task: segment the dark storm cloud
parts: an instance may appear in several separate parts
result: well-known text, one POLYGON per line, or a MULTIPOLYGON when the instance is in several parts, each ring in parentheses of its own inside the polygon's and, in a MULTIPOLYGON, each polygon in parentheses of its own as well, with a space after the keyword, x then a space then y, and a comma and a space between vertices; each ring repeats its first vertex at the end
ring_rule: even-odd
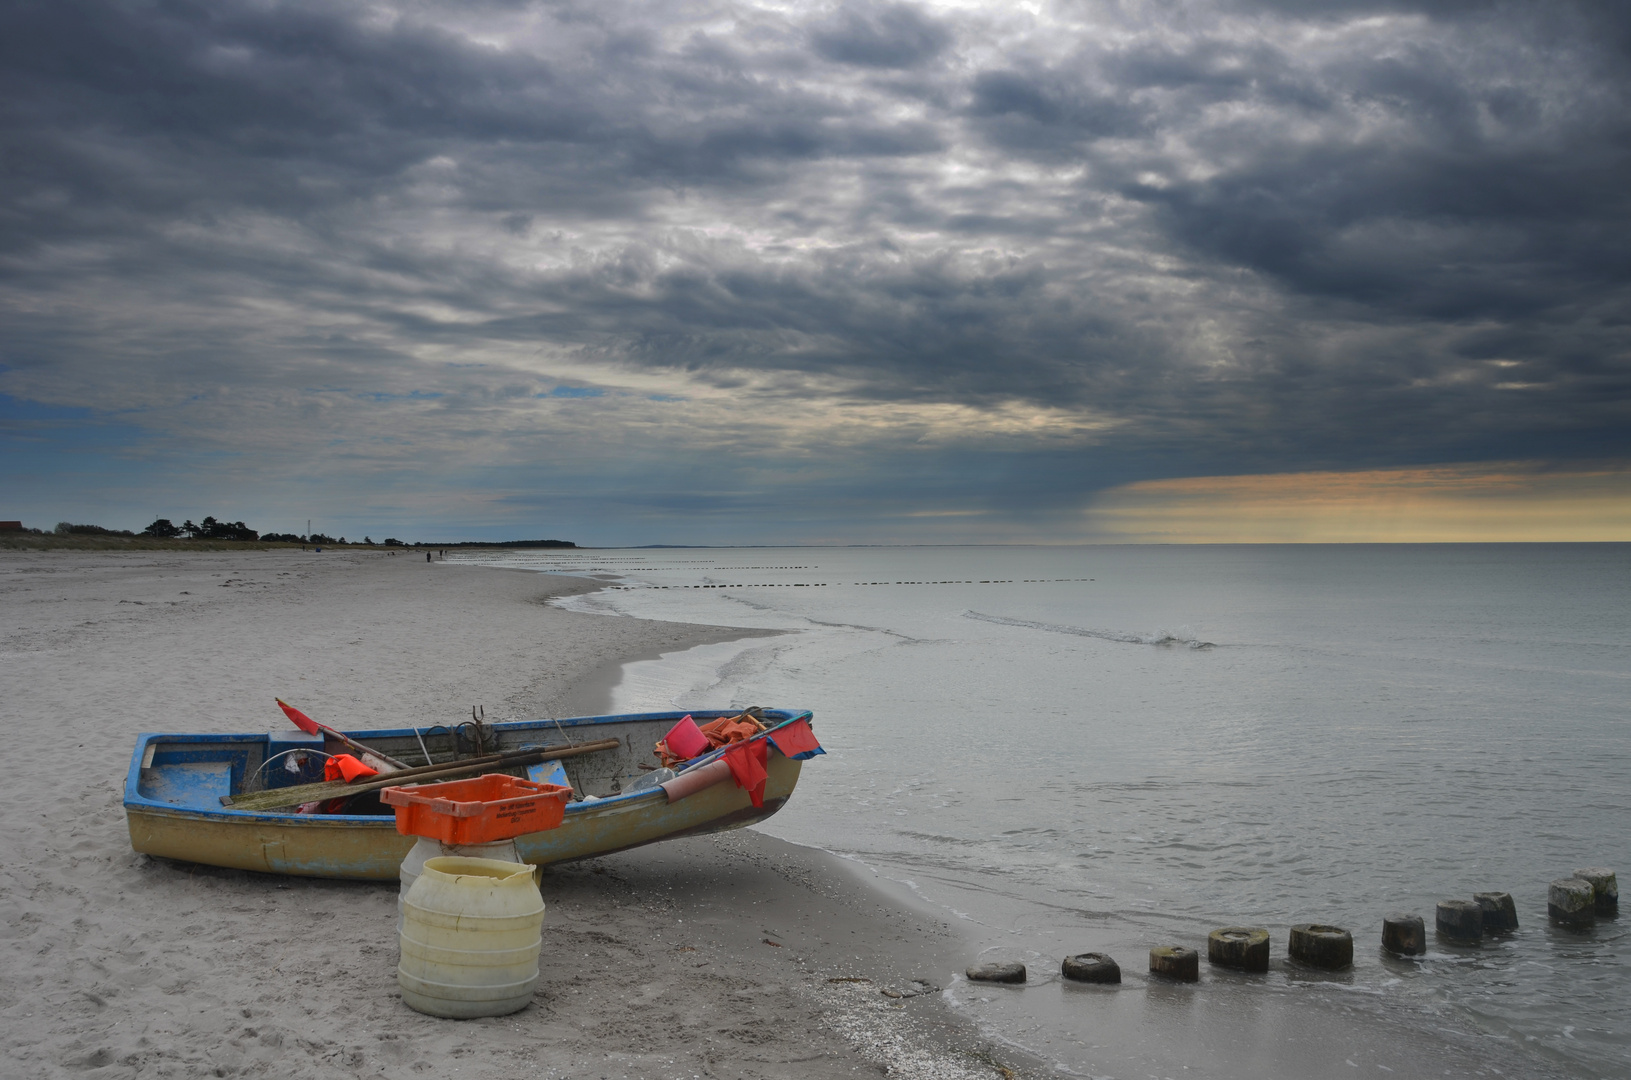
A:
POLYGON ((1119 95, 1081 84, 1074 71, 1054 72, 1028 72, 1003 70, 980 72, 972 82, 968 113, 975 129, 992 142, 1006 150, 1035 156, 1054 163, 1077 158, 1097 139, 1134 137, 1147 131, 1146 125, 1153 119, 1150 110, 1119 95))
POLYGON ((732 45, 698 40, 656 57, 635 28, 608 26, 596 17, 561 20, 551 56, 481 46, 446 30, 404 19, 383 27, 367 25, 366 12, 327 5, 95 4, 13 5, 6 19, 4 62, 13 196, 50 189, 77 197, 71 211, 26 215, 16 226, 102 229, 114 208, 141 216, 238 205, 296 214, 394 190, 408 167, 440 153, 474 154, 482 163, 468 194, 507 206, 532 196, 614 212, 629 211, 593 189, 599 184, 723 182, 755 161, 927 153, 939 148, 934 133, 922 124, 888 124, 822 95, 766 86, 749 70, 751 58, 732 45), (543 172, 524 183, 503 169, 509 164, 543 172))
POLYGON ((909 4, 882 4, 871 7, 851 4, 816 25, 811 31, 811 40, 817 53, 828 60, 875 68, 910 68, 937 57, 951 44, 953 37, 946 27, 909 4))
POLYGON ((1093 451, 1028 459, 1059 490, 1189 469, 1337 467, 1485 455, 1630 452, 1631 250, 1631 111, 1626 67, 1631 21, 1617 5, 1220 0, 1159 26, 1110 4, 1043 12, 853 3, 789 12, 731 5, 143 2, 60 0, 0 10, 0 298, 9 313, 0 353, 6 392, 64 404, 142 403, 196 382, 289 403, 313 386, 358 386, 445 418, 549 392, 548 377, 450 372, 420 354, 544 355, 617 372, 671 373, 700 387, 830 395, 840 402, 1066 409, 1114 422, 1093 451))

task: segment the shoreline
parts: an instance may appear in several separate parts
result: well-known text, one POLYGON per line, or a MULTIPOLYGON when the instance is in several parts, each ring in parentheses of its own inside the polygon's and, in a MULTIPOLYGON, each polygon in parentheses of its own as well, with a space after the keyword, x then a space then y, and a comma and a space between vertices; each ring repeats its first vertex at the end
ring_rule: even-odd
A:
MULTIPOLYGON (((705 645, 726 643, 781 635, 783 631, 767 631, 748 628, 705 627, 698 623, 696 633, 675 644, 654 644, 636 652, 607 659, 576 676, 560 700, 560 713, 562 717, 611 714, 614 710, 614 696, 628 665, 641 662, 659 661, 672 654, 705 645)), ((611 618, 616 617, 572 612, 585 618, 611 618)), ((589 593, 593 589, 573 590, 578 595, 589 593)), ((665 623, 661 625, 684 626, 689 624, 665 623)), ((556 595, 570 595, 565 592, 556 595)))
POLYGON ((369 552, 147 552, 0 552, 1 637, 11 715, 0 897, 9 948, 0 957, 0 1008, 7 1056, 31 1076, 495 1077, 844 1076, 873 1073, 942 1078, 1020 1076, 1018 1054, 993 1050, 933 989, 961 964, 962 940, 947 927, 898 906, 836 857, 747 830, 669 842, 547 871, 543 983, 532 1007, 508 1017, 458 1022, 424 1017, 402 1006, 395 984, 395 886, 269 876, 147 859, 130 851, 120 796, 136 732, 282 728, 273 695, 295 701, 321 720, 349 729, 442 721, 484 703, 489 717, 560 715, 611 690, 607 676, 626 660, 752 635, 754 631, 594 616, 547 606, 549 596, 592 591, 597 582, 539 574, 452 574, 453 565, 369 552))

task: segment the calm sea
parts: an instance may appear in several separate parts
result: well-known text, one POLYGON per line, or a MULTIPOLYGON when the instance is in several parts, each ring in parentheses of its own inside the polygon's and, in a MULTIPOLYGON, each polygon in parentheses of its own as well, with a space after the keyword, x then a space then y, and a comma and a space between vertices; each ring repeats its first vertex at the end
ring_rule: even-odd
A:
POLYGON ((985 956, 1026 960, 1032 984, 1016 992, 952 979, 947 993, 996 1035, 1044 1056, 1069 1076, 1631 1075, 1631 941, 1616 921, 1579 934, 1547 925, 1546 883, 1587 865, 1631 872, 1631 544, 1425 546, 1021 547, 611 550, 503 557, 502 563, 549 571, 616 575, 608 590, 566 602, 584 611, 797 632, 694 650, 627 668, 618 709, 763 705, 812 708, 829 756, 808 763, 796 798, 764 831, 858 860, 967 929, 985 956), (1436 901, 1509 891, 1517 902, 1521 930, 1473 949, 1434 940, 1424 960, 1395 961, 1378 948, 1385 913, 1420 912, 1431 929, 1436 901), (1210 928, 1245 924, 1271 928, 1276 965, 1267 977, 1204 971, 1200 986, 1175 988, 1144 979, 1152 944, 1203 945, 1210 928), (1284 962, 1286 930, 1300 921, 1339 924, 1355 935, 1354 971, 1323 977, 1284 962), (1060 957, 1088 950, 1111 952, 1128 976, 1120 991, 1084 990, 1057 978, 1060 957))

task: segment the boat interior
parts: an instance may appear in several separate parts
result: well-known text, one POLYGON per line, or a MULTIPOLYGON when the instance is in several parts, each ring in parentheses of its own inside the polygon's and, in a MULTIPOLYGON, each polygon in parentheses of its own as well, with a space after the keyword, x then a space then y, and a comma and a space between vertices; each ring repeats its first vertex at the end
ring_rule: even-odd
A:
MULTIPOLYGON (((449 764, 484 755, 554 749, 613 738, 621 745, 561 760, 575 801, 614 797, 628 791, 644 775, 662 766, 653 746, 686 714, 701 722, 739 715, 739 711, 701 710, 491 723, 471 720, 451 725, 347 732, 349 736, 410 766, 449 764)), ((220 812, 220 798, 321 781, 326 757, 351 751, 337 740, 292 728, 260 734, 147 734, 139 738, 132 779, 136 796, 158 803, 220 812)), ((391 814, 377 799, 359 796, 345 814, 391 814)), ((779 710, 761 710, 763 722, 772 726, 802 713, 779 710)), ((505 771, 524 777, 525 767, 505 771)))

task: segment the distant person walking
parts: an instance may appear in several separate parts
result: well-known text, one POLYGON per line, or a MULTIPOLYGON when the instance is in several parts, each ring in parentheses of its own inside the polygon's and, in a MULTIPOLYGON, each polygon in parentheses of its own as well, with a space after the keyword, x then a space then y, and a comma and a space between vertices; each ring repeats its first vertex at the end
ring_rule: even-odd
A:
POLYGON ((427 551, 426 554, 426 560, 429 564, 432 560, 432 554, 427 551))

